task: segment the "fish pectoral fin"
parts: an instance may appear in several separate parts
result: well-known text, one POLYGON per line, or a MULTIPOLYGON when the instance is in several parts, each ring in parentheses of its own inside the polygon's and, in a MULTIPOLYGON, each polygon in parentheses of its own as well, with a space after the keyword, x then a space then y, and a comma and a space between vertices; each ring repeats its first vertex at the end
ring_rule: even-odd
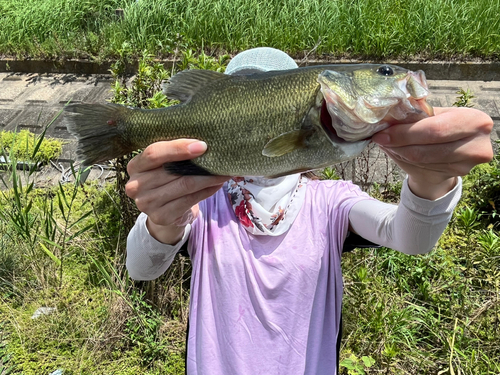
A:
POLYGON ((307 139, 311 136, 315 129, 301 129, 288 132, 280 135, 270 140, 265 146, 262 152, 263 155, 269 157, 278 157, 298 149, 307 147, 307 139))
POLYGON ((174 99, 178 100, 182 103, 186 103, 190 101, 195 94, 203 87, 213 82, 224 79, 229 79, 232 77, 221 73, 208 70, 185 70, 178 73, 172 77, 162 86, 164 94, 170 99, 174 99))

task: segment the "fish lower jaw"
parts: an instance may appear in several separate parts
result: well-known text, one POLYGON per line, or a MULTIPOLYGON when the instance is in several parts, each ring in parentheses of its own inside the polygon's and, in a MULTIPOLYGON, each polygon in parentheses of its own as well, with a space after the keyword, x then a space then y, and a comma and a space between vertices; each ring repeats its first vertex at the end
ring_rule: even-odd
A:
POLYGON ((371 136, 366 136, 358 134, 354 131, 343 131, 341 128, 345 126, 342 121, 338 117, 334 120, 328 110, 327 105, 327 101, 323 100, 320 111, 320 120, 322 128, 332 143, 337 144, 347 143, 352 142, 365 141, 369 140, 371 136), (332 126, 335 120, 338 126, 336 127, 332 126))

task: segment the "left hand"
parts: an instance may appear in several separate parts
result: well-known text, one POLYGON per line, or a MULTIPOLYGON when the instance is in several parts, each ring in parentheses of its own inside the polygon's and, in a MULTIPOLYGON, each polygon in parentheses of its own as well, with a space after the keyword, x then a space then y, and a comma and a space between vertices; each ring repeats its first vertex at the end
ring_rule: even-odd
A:
POLYGON ((452 108, 434 108, 435 116, 430 117, 411 124, 394 125, 374 135, 371 140, 378 144, 389 157, 408 174, 408 184, 413 193, 423 198, 433 200, 437 199, 449 192, 455 186, 457 176, 464 176, 476 165, 488 162, 494 157, 490 137, 493 126, 493 120, 486 114, 476 109, 450 107, 452 108))

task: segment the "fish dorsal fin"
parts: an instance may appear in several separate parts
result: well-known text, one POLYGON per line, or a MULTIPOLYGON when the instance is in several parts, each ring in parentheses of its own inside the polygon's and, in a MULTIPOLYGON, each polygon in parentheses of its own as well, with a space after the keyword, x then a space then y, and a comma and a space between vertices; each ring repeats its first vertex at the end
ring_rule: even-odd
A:
POLYGON ((280 135, 270 140, 265 146, 262 152, 263 155, 269 157, 277 157, 291 152, 297 149, 303 148, 307 147, 307 140, 314 131, 314 130, 310 128, 308 129, 304 129, 294 130, 280 135))
POLYGON ((207 70, 185 70, 178 73, 172 77, 165 83, 163 85, 163 92, 169 99, 176 99, 183 103, 189 102, 194 95, 203 87, 215 81, 223 79, 229 79, 230 76, 218 72, 207 70))

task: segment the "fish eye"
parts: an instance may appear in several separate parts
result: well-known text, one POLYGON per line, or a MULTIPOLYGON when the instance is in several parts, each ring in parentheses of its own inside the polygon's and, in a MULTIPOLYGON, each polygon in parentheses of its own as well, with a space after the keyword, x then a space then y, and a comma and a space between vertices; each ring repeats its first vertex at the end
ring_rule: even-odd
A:
POLYGON ((386 65, 379 67, 377 70, 378 73, 384 76, 391 76, 394 74, 394 70, 389 66, 386 65))

